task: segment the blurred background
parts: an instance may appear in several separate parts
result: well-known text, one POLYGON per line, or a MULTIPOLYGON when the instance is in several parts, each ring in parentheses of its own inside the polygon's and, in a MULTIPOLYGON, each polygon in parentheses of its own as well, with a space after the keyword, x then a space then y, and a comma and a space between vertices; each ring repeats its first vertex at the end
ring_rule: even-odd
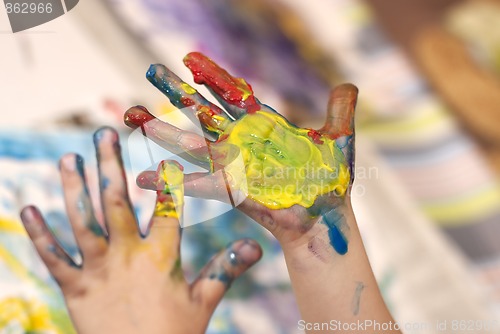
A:
MULTIPOLYGON (((270 105, 299 126, 318 127, 322 126, 330 87, 352 81, 361 90, 357 111, 357 177, 353 194, 355 211, 368 254, 386 302, 406 333, 434 333, 453 332, 452 321, 479 321, 469 332, 500 332, 500 86, 500 0, 451 1, 315 0, 85 0, 65 16, 28 31, 12 34, 5 11, 0 10, 0 238, 0 333, 69 333, 73 332, 59 291, 35 253, 18 219, 20 207, 32 203, 39 205, 56 235, 76 257, 77 251, 64 211, 57 161, 65 152, 78 152, 86 158, 89 180, 95 194, 97 186, 91 133, 104 124, 119 128, 124 148, 131 147, 137 140, 123 124, 122 113, 132 105, 143 104, 156 114, 187 126, 186 122, 144 78, 150 63, 164 63, 191 84, 190 72, 182 66, 182 57, 190 51, 202 51, 235 75, 248 79, 260 101, 270 105), (446 331, 436 329, 437 321, 448 321, 446 331)), ((259 240, 266 252, 263 260, 233 286, 211 322, 209 333, 302 333, 296 329, 299 318, 280 248, 268 233, 236 211, 213 202, 203 202, 193 214, 200 220, 223 215, 185 229, 183 262, 188 277, 192 278, 207 258, 232 240, 248 236, 259 240)), ((131 192, 137 214, 143 223, 152 210, 152 196, 134 186, 134 153, 125 149, 131 192)))

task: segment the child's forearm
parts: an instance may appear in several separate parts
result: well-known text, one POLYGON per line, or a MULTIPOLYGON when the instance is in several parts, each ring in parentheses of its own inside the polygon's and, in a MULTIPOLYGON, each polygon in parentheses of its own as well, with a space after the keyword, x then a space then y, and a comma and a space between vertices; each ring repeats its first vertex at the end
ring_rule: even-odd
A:
POLYGON ((349 226, 348 235, 348 252, 344 255, 338 255, 328 243, 329 238, 327 229, 318 228, 307 242, 303 242, 283 246, 286 261, 292 284, 302 317, 299 327, 303 329, 311 329, 318 328, 318 324, 322 324, 323 331, 310 331, 316 333, 338 331, 345 328, 345 332, 377 332, 373 327, 357 328, 359 323, 365 324, 376 323, 383 325, 385 330, 379 332, 391 332, 390 328, 397 328, 382 298, 368 260, 351 207, 346 206, 343 213, 349 226))

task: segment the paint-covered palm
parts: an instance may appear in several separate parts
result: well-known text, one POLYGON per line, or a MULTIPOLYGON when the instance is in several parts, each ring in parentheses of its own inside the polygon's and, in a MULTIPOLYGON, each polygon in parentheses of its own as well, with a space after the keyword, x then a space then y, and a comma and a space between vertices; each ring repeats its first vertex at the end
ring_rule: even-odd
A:
MULTIPOLYGON (((329 240, 338 253, 345 253, 347 249, 343 215, 344 207, 348 202, 348 193, 353 180, 353 154, 354 136, 353 117, 358 89, 349 84, 339 86, 333 90, 329 101, 327 121, 324 127, 318 130, 299 128, 290 123, 281 115, 255 98, 251 86, 242 79, 233 77, 208 58, 198 52, 187 55, 184 61, 193 74, 196 83, 205 84, 224 108, 224 110, 207 100, 163 65, 152 65, 147 74, 148 79, 159 89, 196 124, 200 124, 205 134, 205 138, 194 133, 181 130, 154 117, 143 107, 133 107, 125 114, 125 123, 132 127, 140 127, 147 136, 168 149, 199 165, 206 167, 210 172, 186 175, 185 189, 188 195, 221 200, 231 203, 271 231, 281 242, 308 241, 321 229, 328 229, 329 240)), ((154 172, 140 175, 139 184, 150 189, 155 186, 154 172)))

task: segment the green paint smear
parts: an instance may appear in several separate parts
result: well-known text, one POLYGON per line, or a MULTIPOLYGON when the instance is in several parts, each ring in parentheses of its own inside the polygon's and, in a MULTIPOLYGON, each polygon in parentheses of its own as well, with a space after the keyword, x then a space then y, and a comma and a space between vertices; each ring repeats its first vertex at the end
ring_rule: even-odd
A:
POLYGON ((178 258, 177 258, 173 268, 170 274, 172 278, 179 280, 181 280, 184 278, 184 274, 182 269, 182 265, 180 257, 178 258))
POLYGON ((312 206, 318 196, 334 191, 339 196, 344 196, 348 188, 350 178, 350 174, 346 160, 341 150, 336 144, 335 140, 322 134, 314 141, 309 135, 310 130, 295 127, 278 114, 261 110, 244 116, 231 124, 223 131, 217 144, 212 146, 212 154, 215 161, 223 165, 232 188, 240 190, 247 196, 271 209, 279 209, 288 208, 296 204, 308 208, 312 206))

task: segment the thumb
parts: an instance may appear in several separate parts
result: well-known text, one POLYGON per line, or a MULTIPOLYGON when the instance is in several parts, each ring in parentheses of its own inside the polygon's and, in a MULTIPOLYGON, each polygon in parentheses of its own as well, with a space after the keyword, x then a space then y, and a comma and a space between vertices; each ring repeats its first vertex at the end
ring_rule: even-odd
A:
POLYGON ((351 84, 342 84, 332 90, 328 104, 327 118, 324 127, 319 131, 336 139, 336 144, 342 151, 346 159, 351 174, 350 179, 351 186, 354 179, 354 171, 355 149, 354 144, 355 140, 354 113, 357 100, 358 91, 357 87, 351 84))
POLYGON ((327 118, 324 127, 319 131, 326 133, 335 138, 338 138, 344 136, 350 136, 354 134, 354 112, 357 100, 358 91, 357 87, 351 84, 343 84, 334 88, 330 94, 328 105, 327 118))
POLYGON ((192 285, 192 295, 194 299, 198 300, 206 306, 209 310, 213 312, 234 280, 240 276, 261 258, 262 254, 262 250, 259 244, 255 240, 244 238, 231 243, 223 250, 214 256, 206 266, 202 270, 199 276, 192 285))

